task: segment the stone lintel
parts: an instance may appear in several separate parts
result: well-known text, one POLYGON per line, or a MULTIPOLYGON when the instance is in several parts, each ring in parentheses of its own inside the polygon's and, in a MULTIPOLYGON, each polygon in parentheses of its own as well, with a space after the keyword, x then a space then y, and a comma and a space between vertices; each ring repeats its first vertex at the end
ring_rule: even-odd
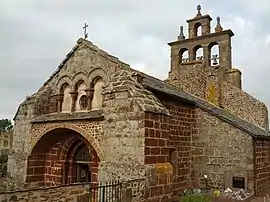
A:
POLYGON ((83 112, 65 113, 56 113, 47 115, 43 115, 36 118, 31 121, 31 123, 37 123, 52 122, 61 121, 80 120, 87 120, 91 119, 96 120, 103 119, 104 117, 103 110, 99 109, 100 110, 95 110, 83 112))

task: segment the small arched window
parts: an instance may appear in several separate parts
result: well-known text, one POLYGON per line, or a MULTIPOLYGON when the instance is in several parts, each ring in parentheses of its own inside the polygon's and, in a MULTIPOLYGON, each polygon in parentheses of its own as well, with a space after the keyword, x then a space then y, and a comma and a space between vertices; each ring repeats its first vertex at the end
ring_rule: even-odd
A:
POLYGON ((214 43, 210 43, 209 47, 208 48, 209 52, 210 64, 212 66, 216 66, 220 64, 220 59, 219 44, 215 42, 214 43))
POLYGON ((87 99, 85 89, 86 91, 86 83, 82 80, 80 80, 80 82, 79 80, 75 86, 75 90, 77 91, 77 94, 78 92, 75 106, 76 111, 82 110, 86 110, 87 108, 87 99))
POLYGON ((62 85, 61 90, 61 94, 63 94, 62 109, 61 111, 64 112, 70 112, 72 107, 72 98, 70 93, 71 91, 71 87, 66 83, 62 85))
POLYGON ((185 63, 189 61, 189 54, 188 49, 184 48, 180 50, 179 53, 179 61, 180 65, 181 63, 185 63))
POLYGON ((100 77, 96 77, 92 82, 92 86, 91 84, 93 91, 94 89, 93 98, 91 104, 91 108, 93 109, 97 109, 102 107, 102 92, 104 84, 104 82, 102 78, 100 77))
POLYGON ((195 28, 194 32, 195 30, 195 35, 196 37, 201 36, 202 36, 202 28, 201 23, 197 23, 195 24, 195 28))
POLYGON ((196 46, 195 47, 193 50, 194 54, 194 58, 192 59, 200 61, 203 60, 204 56, 203 58, 203 47, 200 45, 196 46))

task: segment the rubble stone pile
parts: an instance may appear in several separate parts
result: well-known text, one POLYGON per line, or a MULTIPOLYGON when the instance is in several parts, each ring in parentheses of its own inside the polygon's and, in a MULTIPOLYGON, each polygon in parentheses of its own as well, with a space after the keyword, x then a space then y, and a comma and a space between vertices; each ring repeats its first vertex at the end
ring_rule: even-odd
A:
POLYGON ((227 198, 239 200, 244 200, 248 198, 250 195, 251 197, 251 192, 248 190, 240 189, 236 191, 234 191, 229 188, 228 188, 222 192, 222 195, 227 198))

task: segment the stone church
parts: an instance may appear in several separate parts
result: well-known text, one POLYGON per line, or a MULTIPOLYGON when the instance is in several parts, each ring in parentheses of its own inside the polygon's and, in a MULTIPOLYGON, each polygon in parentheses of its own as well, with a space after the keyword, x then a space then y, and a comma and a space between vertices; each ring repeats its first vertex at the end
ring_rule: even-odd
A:
POLYGON ((37 92, 27 98, 19 107, 15 116, 13 147, 9 155, 8 170, 15 179, 32 186, 53 186, 81 182, 90 182, 94 183, 115 180, 126 181, 140 179, 142 191, 141 197, 150 201, 160 201, 182 192, 185 188, 204 186, 204 179, 206 175, 209 185, 220 188, 234 187, 248 189, 256 193, 270 182, 270 138, 267 107, 263 103, 242 90, 241 71, 232 67, 231 40, 234 34, 230 29, 224 30, 218 17, 211 30, 212 18, 208 15, 202 15, 200 6, 198 6, 196 16, 188 20, 188 37, 184 36, 183 26, 175 41, 168 43, 171 50, 171 64, 167 79, 163 81, 133 69, 127 64, 97 47, 90 41, 80 38, 52 75, 37 92))

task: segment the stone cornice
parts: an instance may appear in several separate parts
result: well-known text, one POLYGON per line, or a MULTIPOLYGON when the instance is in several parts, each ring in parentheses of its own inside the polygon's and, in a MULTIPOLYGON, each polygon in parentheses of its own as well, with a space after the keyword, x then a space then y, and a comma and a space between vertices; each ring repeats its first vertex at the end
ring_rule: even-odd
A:
POLYGON ((199 20, 204 18, 208 18, 210 22, 212 19, 210 15, 204 15, 202 16, 196 17, 185 21, 188 23, 190 23, 190 22, 199 20))
POLYGON ((31 121, 31 123, 35 123, 54 122, 64 121, 79 120, 103 120, 104 116, 102 108, 98 110, 94 110, 83 112, 66 113, 60 112, 62 113, 57 113, 44 115, 37 117, 31 121))
POLYGON ((175 41, 167 44, 171 46, 180 44, 185 43, 196 41, 204 39, 207 39, 211 37, 215 37, 223 35, 229 35, 230 37, 234 36, 234 33, 229 29, 230 30, 225 30, 221 32, 217 32, 209 34, 196 37, 192 38, 190 38, 183 40, 175 41))

